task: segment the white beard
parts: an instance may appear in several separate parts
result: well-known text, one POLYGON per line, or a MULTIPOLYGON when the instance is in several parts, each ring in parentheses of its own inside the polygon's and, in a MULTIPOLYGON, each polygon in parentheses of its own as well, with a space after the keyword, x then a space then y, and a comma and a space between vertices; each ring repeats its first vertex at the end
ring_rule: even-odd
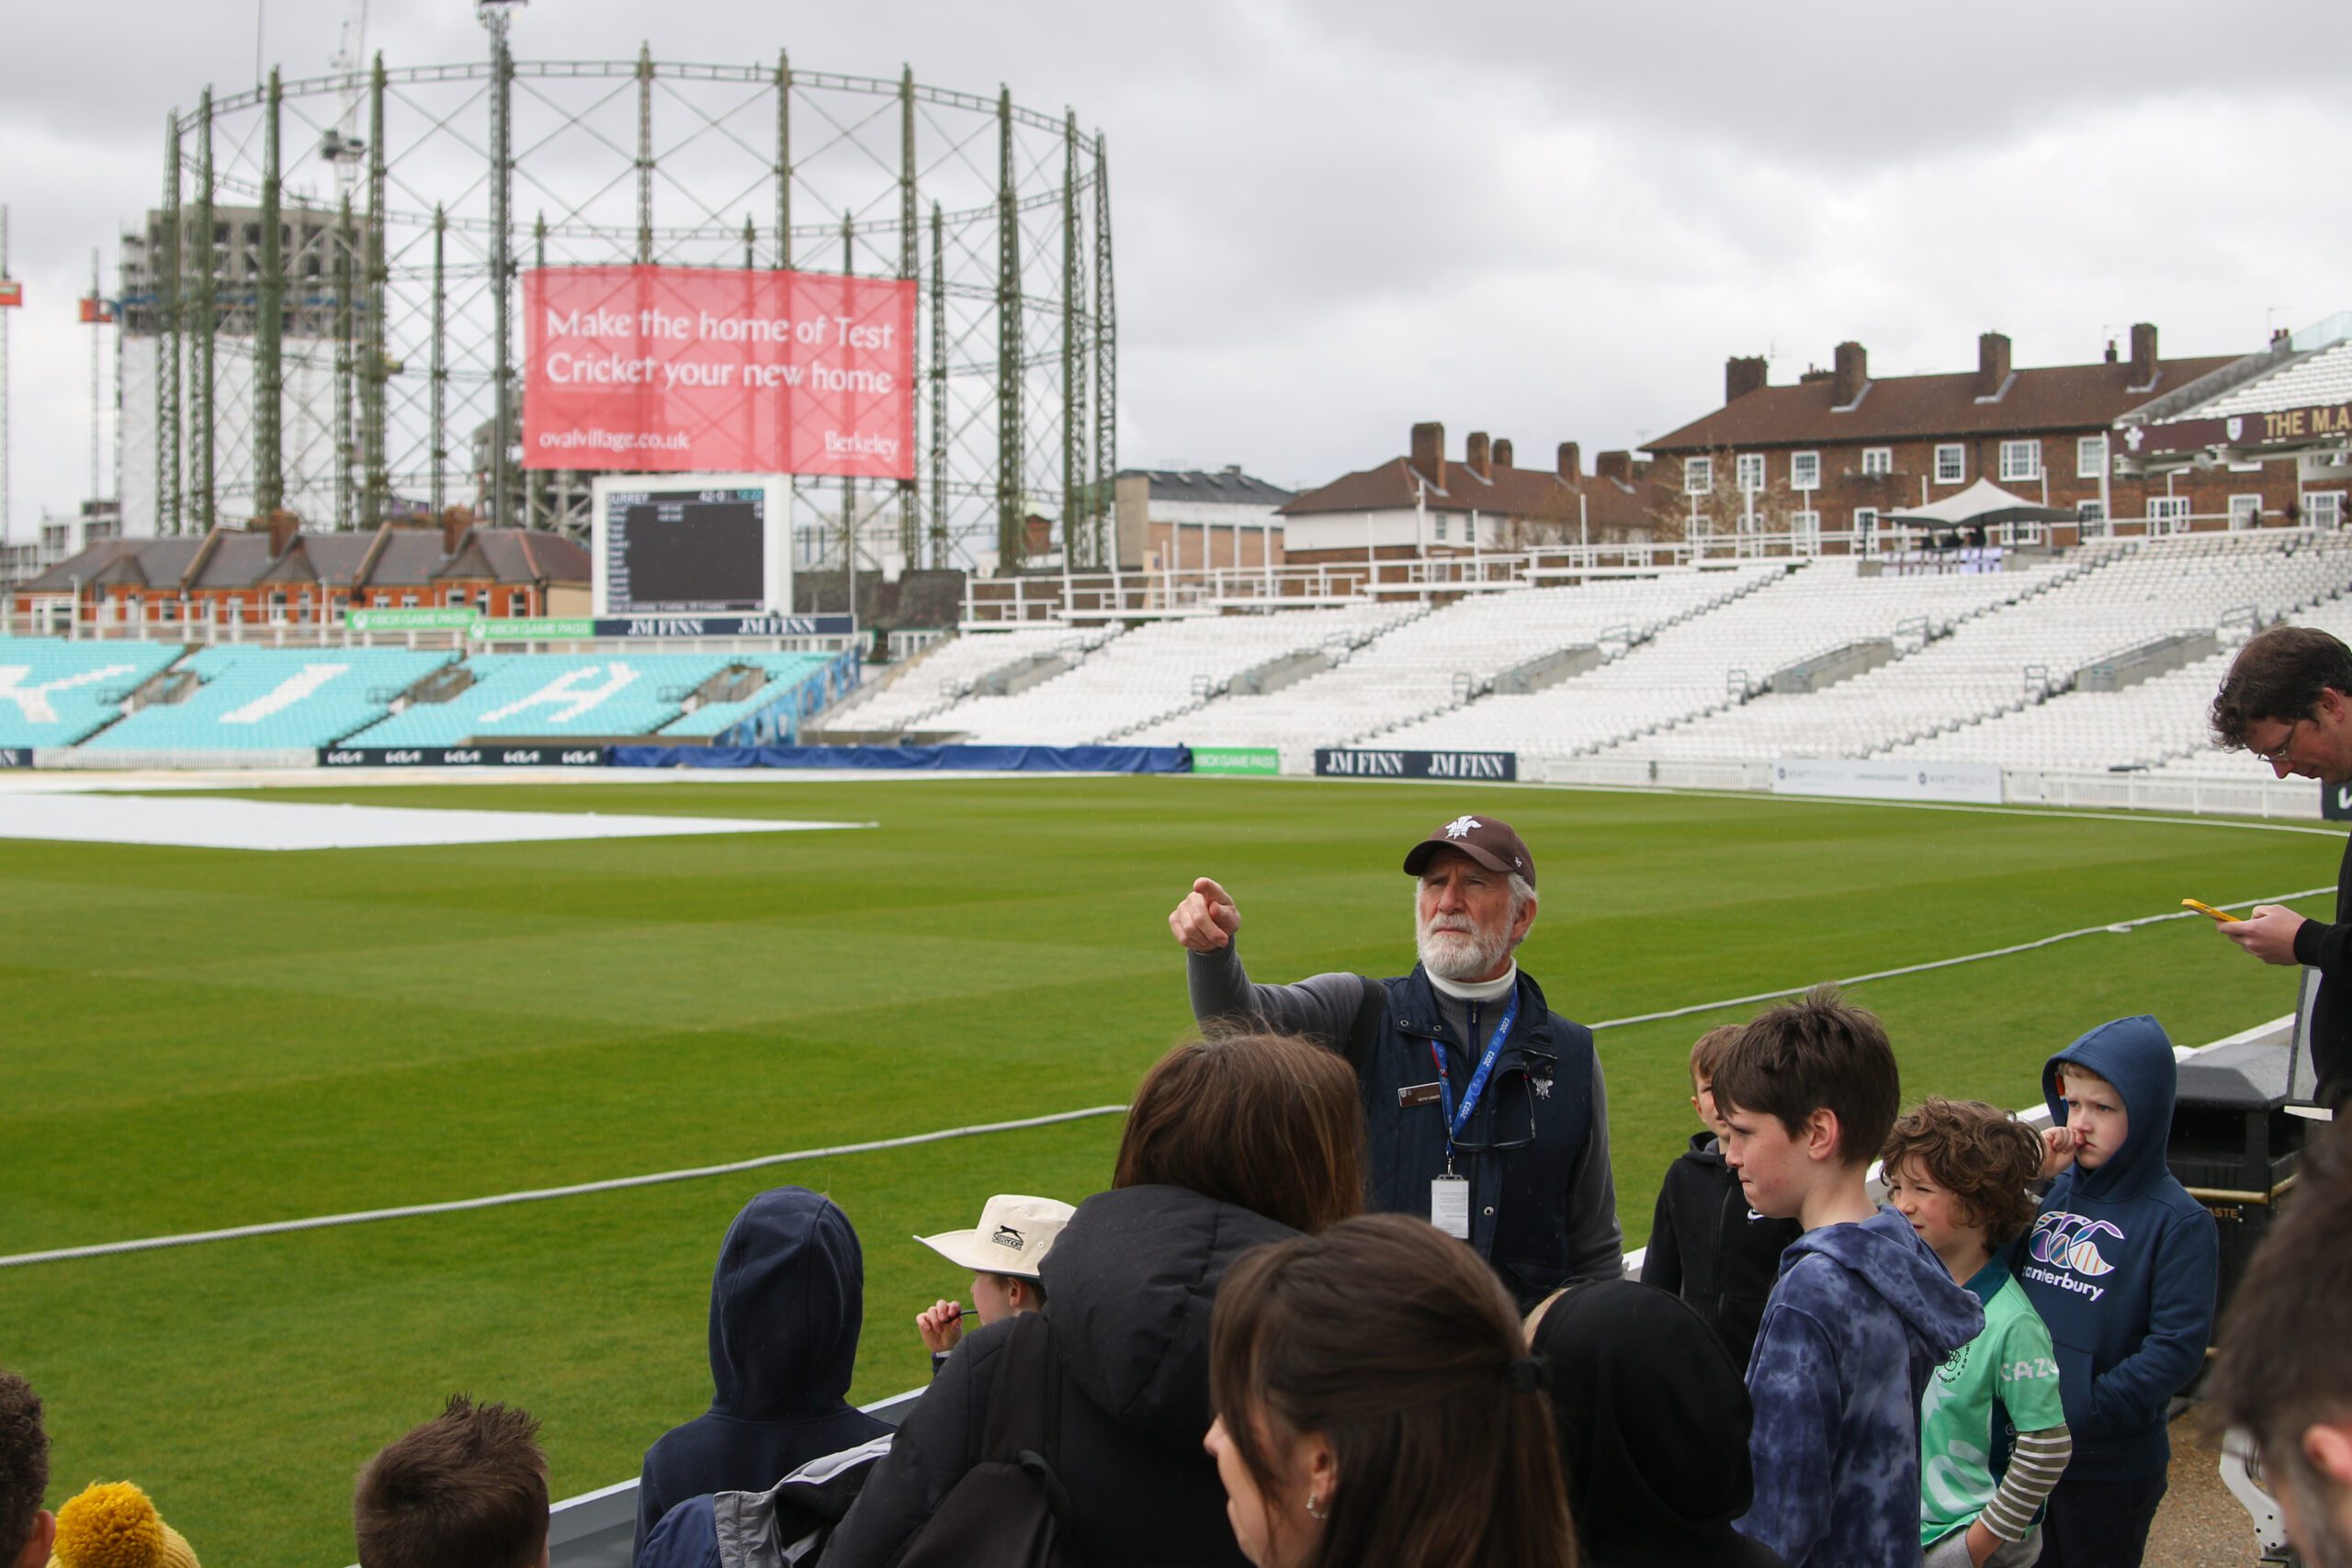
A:
POLYGON ((1429 923, 1417 921, 1417 949, 1420 964, 1433 977, 1464 983, 1482 978, 1503 964, 1510 949, 1508 929, 1487 931, 1432 929, 1429 923))

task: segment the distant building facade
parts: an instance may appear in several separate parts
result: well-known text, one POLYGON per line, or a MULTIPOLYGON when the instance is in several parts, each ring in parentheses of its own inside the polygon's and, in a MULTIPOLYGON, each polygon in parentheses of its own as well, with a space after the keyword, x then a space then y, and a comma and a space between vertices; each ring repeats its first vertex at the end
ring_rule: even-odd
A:
POLYGON ((1834 552, 1873 545, 1888 514, 1948 497, 1983 479, 2035 503, 2075 510, 2082 521, 2020 529, 2018 535, 2063 545, 2109 536, 2122 519, 2133 533, 2282 523, 2301 512, 2292 472, 2182 468, 2158 473, 2127 462, 2123 434, 2149 405, 2195 388, 2255 356, 2161 357, 2154 323, 2132 327, 2128 359, 2111 346, 2102 364, 2018 369, 2006 334, 1982 333, 1974 372, 1872 378, 1862 344, 1839 344, 1832 369, 1807 371, 1794 386, 1770 386, 1762 357, 1728 359, 1723 407, 1647 444, 1665 488, 1679 497, 1691 537, 1779 534, 1834 552))
POLYGON ((592 564, 584 547, 554 533, 476 525, 460 515, 433 528, 383 525, 369 533, 303 533, 290 513, 280 513, 266 525, 154 539, 106 538, 96 541, 10 591, 13 613, 22 626, 74 620, 142 628, 155 636, 190 625, 330 626, 355 608, 474 608, 486 617, 588 614, 592 564))
POLYGON ((1520 468, 1511 442, 1472 432, 1459 460, 1447 457, 1442 423, 1415 423, 1408 453, 1297 496, 1282 507, 1287 559, 1297 564, 1512 552, 1570 545, 1637 543, 1657 538, 1671 509, 1651 478, 1651 466, 1624 450, 1600 453, 1591 472, 1584 471, 1578 443, 1562 443, 1551 469, 1520 468))
POLYGON ((1285 522, 1280 509, 1295 497, 1293 491, 1245 473, 1237 464, 1215 471, 1136 468, 1118 470, 1114 482, 1114 518, 1119 562, 1125 570, 1158 570, 1281 566, 1285 558, 1285 522))
POLYGON ((2312 527, 2340 528, 2352 519, 2346 497, 2352 491, 2352 312, 2341 312, 2298 333, 2278 334, 2266 352, 2251 355, 2123 417, 2118 434, 2118 471, 2147 482, 2223 490, 2232 524, 2261 508, 2260 522, 2274 520, 2273 497, 2292 490, 2294 515, 2312 527))

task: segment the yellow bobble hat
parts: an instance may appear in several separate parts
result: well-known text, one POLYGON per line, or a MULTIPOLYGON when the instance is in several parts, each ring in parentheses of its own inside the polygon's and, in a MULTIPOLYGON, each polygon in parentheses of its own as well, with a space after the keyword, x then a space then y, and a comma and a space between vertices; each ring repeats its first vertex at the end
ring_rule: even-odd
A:
POLYGON ((58 1510, 56 1536, 49 1568, 199 1568, 198 1558, 184 1537, 163 1521, 153 1502, 140 1487, 129 1483, 96 1483, 87 1487, 58 1510))

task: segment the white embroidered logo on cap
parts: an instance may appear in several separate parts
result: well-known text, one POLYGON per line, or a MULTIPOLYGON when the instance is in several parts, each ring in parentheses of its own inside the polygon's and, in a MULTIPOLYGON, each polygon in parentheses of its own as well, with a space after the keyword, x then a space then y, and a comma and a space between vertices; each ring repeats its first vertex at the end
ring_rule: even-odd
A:
POLYGON ((1449 839, 1464 839, 1470 832, 1484 826, 1474 817, 1465 815, 1445 825, 1443 831, 1449 839))

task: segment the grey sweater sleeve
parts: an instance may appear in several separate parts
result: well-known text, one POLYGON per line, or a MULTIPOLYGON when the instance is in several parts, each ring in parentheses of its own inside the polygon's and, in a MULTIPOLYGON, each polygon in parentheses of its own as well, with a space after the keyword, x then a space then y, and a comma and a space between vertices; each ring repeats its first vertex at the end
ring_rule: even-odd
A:
POLYGON ((1591 1089, 1590 1134, 1572 1175, 1567 1195, 1569 1277, 1577 1281, 1619 1279, 1624 1277, 1623 1235, 1617 1213, 1610 1149, 1604 1076, 1598 1052, 1594 1055, 1591 1089))
POLYGON ((1208 953, 1187 951, 1187 975, 1190 1000, 1196 1021, 1204 1025, 1218 1020, 1260 1020, 1281 1032, 1312 1036, 1334 1044, 1345 1042, 1369 982, 1360 976, 1338 972, 1320 974, 1295 985, 1254 985, 1249 980, 1233 942, 1208 953))

